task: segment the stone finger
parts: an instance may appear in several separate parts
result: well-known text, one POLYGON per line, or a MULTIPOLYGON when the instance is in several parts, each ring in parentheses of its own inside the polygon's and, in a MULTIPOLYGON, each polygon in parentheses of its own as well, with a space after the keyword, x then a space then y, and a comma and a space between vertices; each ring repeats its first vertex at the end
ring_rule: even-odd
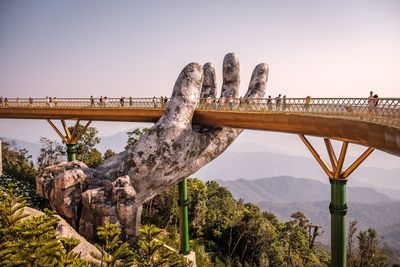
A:
POLYGON ((181 129, 186 129, 190 125, 191 125, 193 114, 199 100, 203 79, 203 71, 201 65, 194 63, 190 63, 181 72, 175 84, 171 98, 168 103, 166 111, 162 118, 155 124, 164 128, 172 127, 176 130, 181 129))
POLYGON ((214 98, 216 97, 216 88, 217 86, 216 81, 216 77, 215 66, 211 63, 207 62, 203 67, 203 84, 201 94, 200 98, 204 99, 209 97, 214 98))
POLYGON ((245 97, 250 98, 262 98, 265 94, 268 77, 269 72, 269 68, 267 64, 263 63, 262 63, 258 65, 257 65, 254 70, 252 74, 247 93, 246 92, 245 97))
POLYGON ((237 98, 238 96, 240 84, 240 66, 238 58, 238 56, 233 53, 229 53, 224 57, 223 68, 223 83, 221 93, 221 97, 228 98, 237 98))

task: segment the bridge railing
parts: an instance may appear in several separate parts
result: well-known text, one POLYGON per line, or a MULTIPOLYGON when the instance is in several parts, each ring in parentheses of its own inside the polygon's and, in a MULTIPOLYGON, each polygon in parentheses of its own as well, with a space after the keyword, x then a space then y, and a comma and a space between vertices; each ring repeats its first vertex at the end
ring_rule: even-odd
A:
MULTIPOLYGON (((216 111, 225 112, 229 111, 257 113, 290 113, 320 116, 326 116, 368 121, 400 127, 400 98, 375 98, 371 99, 365 98, 264 98, 255 99, 245 98, 208 98, 199 100, 197 109, 207 111, 216 111)), ((126 98, 52 98, 13 98, 8 99, 4 98, 0 98, 0 108, 4 107, 59 108, 77 108, 98 109, 102 108, 125 109, 133 108, 146 109, 163 109, 167 106, 168 98, 134 98, 128 97, 126 98)))
POLYGON ((268 99, 264 98, 260 99, 241 98, 237 99, 209 99, 201 99, 198 109, 204 110, 233 111, 263 113, 288 113, 303 114, 319 116, 326 116, 350 119, 362 120, 386 124, 400 127, 400 99, 396 98, 376 98, 372 99, 364 98, 282 98, 278 99, 274 98, 268 99))

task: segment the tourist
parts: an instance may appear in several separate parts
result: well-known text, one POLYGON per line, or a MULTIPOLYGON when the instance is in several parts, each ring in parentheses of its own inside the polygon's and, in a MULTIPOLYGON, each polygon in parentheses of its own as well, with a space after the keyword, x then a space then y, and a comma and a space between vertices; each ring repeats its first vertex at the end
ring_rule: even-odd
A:
POLYGON ((376 93, 373 97, 374 102, 373 103, 374 107, 373 105, 373 110, 374 114, 377 114, 377 108, 379 100, 378 101, 378 96, 376 93))
POLYGON ((282 100, 283 106, 283 110, 287 109, 286 108, 286 95, 284 95, 282 100))
POLYGON ((54 97, 53 100, 55 108, 56 106, 57 108, 58 101, 57 97, 54 97))
POLYGON ((49 99, 49 106, 52 107, 53 103, 52 102, 52 98, 51 97, 47 98, 49 99))
POLYGON ((0 106, 3 106, 3 97, 1 95, 0 100, 0 106))
POLYGON ((156 101, 157 103, 156 98, 154 95, 153 100, 153 107, 156 108, 157 108, 157 104, 156 101))
POLYGON ((133 104, 133 99, 130 95, 129 99, 129 103, 131 107, 133 104))
POLYGON ((104 107, 108 106, 107 105, 108 100, 106 96, 104 98, 104 107))
POLYGON ((102 107, 103 105, 103 98, 101 95, 99 101, 99 106, 102 107))
POLYGON ((29 104, 32 108, 33 104, 33 100, 31 96, 29 98, 29 104))
POLYGON ((124 107, 124 101, 125 97, 121 96, 120 101, 120 106, 123 107, 124 107))
POLYGON ((280 109, 281 95, 280 93, 276 98, 275 100, 276 106, 276 110, 279 110, 280 109))
POLYGON ((4 101, 4 105, 7 107, 9 102, 7 97, 5 97, 4 101))
POLYGON ((91 94, 90 101, 90 106, 93 107, 94 107, 95 103, 95 101, 92 95, 91 94))
POLYGON ((167 96, 166 95, 163 99, 163 107, 165 108, 167 106, 168 100, 167 96))
POLYGON ((374 106, 375 99, 374 101, 373 91, 370 91, 370 94, 368 98, 368 111, 369 113, 373 113, 374 109, 375 104, 374 106))
POLYGON ((46 103, 46 106, 49 106, 50 105, 49 98, 50 97, 46 96, 46 101, 45 99, 46 103))
POLYGON ((267 106, 268 110, 272 110, 272 98, 270 94, 267 100, 267 106))
POLYGON ((308 111, 311 101, 311 97, 309 96, 307 96, 305 100, 305 110, 308 111))

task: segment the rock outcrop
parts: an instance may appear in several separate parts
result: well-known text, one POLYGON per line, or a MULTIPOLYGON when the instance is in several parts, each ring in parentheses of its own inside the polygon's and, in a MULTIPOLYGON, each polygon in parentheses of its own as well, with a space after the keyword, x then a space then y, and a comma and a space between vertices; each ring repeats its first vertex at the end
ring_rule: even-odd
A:
MULTIPOLYGON (((216 82, 214 65, 207 63, 202 68, 199 64, 191 63, 184 68, 177 80, 165 113, 137 143, 131 148, 106 160, 96 169, 90 169, 85 164, 78 162, 63 163, 45 168, 44 172, 37 177, 37 192, 50 201, 52 207, 82 234, 88 238, 93 237, 96 227, 102 225, 107 217, 111 223, 119 224, 127 235, 137 235, 140 224, 142 204, 164 190, 189 176, 222 153, 234 140, 241 133, 242 129, 204 127, 199 125, 192 126, 192 117, 199 100, 200 96, 216 97, 216 82)), ((228 99, 237 97, 239 93, 240 80, 239 73, 240 68, 237 56, 233 54, 229 54, 224 57, 223 70, 223 83, 221 93, 221 97, 228 99)), ((264 96, 268 74, 268 65, 260 64, 254 69, 245 98, 259 98, 264 96)))

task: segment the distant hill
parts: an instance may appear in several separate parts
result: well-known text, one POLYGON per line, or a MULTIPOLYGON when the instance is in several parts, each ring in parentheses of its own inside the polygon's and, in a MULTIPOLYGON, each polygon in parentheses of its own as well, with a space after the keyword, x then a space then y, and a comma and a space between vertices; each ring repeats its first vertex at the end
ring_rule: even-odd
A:
MULTIPOLYGON (((256 203, 266 201, 277 203, 285 203, 298 202, 296 203, 330 200, 330 185, 319 182, 314 180, 302 178, 298 178, 287 176, 278 176, 280 177, 262 178, 264 179, 250 180, 240 179, 232 181, 226 181, 218 180, 218 183, 228 188, 236 198, 241 198, 248 202, 256 203)), ((357 187, 348 187, 347 192, 347 199, 349 203, 369 203, 390 202, 394 201, 392 198, 371 188, 357 187)))
MULTIPOLYGON (((393 247, 399 247, 400 227, 400 202, 388 202, 386 203, 363 204, 357 203, 348 203, 349 209, 346 218, 347 225, 350 221, 357 220, 358 222, 358 229, 365 230, 369 228, 375 228, 388 244, 393 247)), ((266 201, 255 203, 263 209, 274 213, 279 219, 286 220, 290 219, 291 214, 298 211, 302 211, 311 222, 322 226, 325 232, 321 239, 322 243, 329 244, 330 236, 330 224, 329 201, 294 203, 283 203, 281 204, 266 201)))
POLYGON ((5 137, 0 137, 0 139, 7 141, 7 142, 14 143, 18 148, 23 149, 23 148, 27 149, 30 155, 32 155, 32 159, 35 163, 36 161, 40 151, 41 146, 38 141, 38 143, 28 142, 23 140, 7 138, 5 137))
MULTIPOLYGON (((329 244, 330 236, 330 215, 329 211, 330 191, 330 185, 309 179, 284 176, 274 177, 252 180, 239 179, 232 181, 224 181, 218 180, 218 183, 226 187, 231 191, 235 198, 242 198, 247 202, 251 202, 256 204, 265 210, 274 213, 280 219, 286 221, 291 219, 290 215, 300 210, 314 223, 322 226, 325 232, 321 239, 324 244, 329 244)), ((388 196, 371 188, 355 187, 347 187, 347 203, 349 208, 347 216, 347 223, 353 220, 358 220, 359 229, 375 228, 379 234, 383 236, 385 241, 393 247, 399 247, 400 243, 400 202, 394 200, 388 196)))
MULTIPOLYGON (((207 180, 213 179, 226 180, 235 180, 241 178, 252 180, 264 177, 288 176, 299 177, 305 177, 328 184, 329 182, 327 177, 315 160, 304 156, 294 156, 268 152, 233 152, 227 151, 192 176, 207 180)), ((394 198, 400 200, 400 194, 396 193, 400 191, 400 168, 390 170, 381 168, 367 167, 360 166, 351 176, 348 184, 349 188, 354 186, 361 187, 370 187, 374 188, 378 191, 390 194, 394 198)))

